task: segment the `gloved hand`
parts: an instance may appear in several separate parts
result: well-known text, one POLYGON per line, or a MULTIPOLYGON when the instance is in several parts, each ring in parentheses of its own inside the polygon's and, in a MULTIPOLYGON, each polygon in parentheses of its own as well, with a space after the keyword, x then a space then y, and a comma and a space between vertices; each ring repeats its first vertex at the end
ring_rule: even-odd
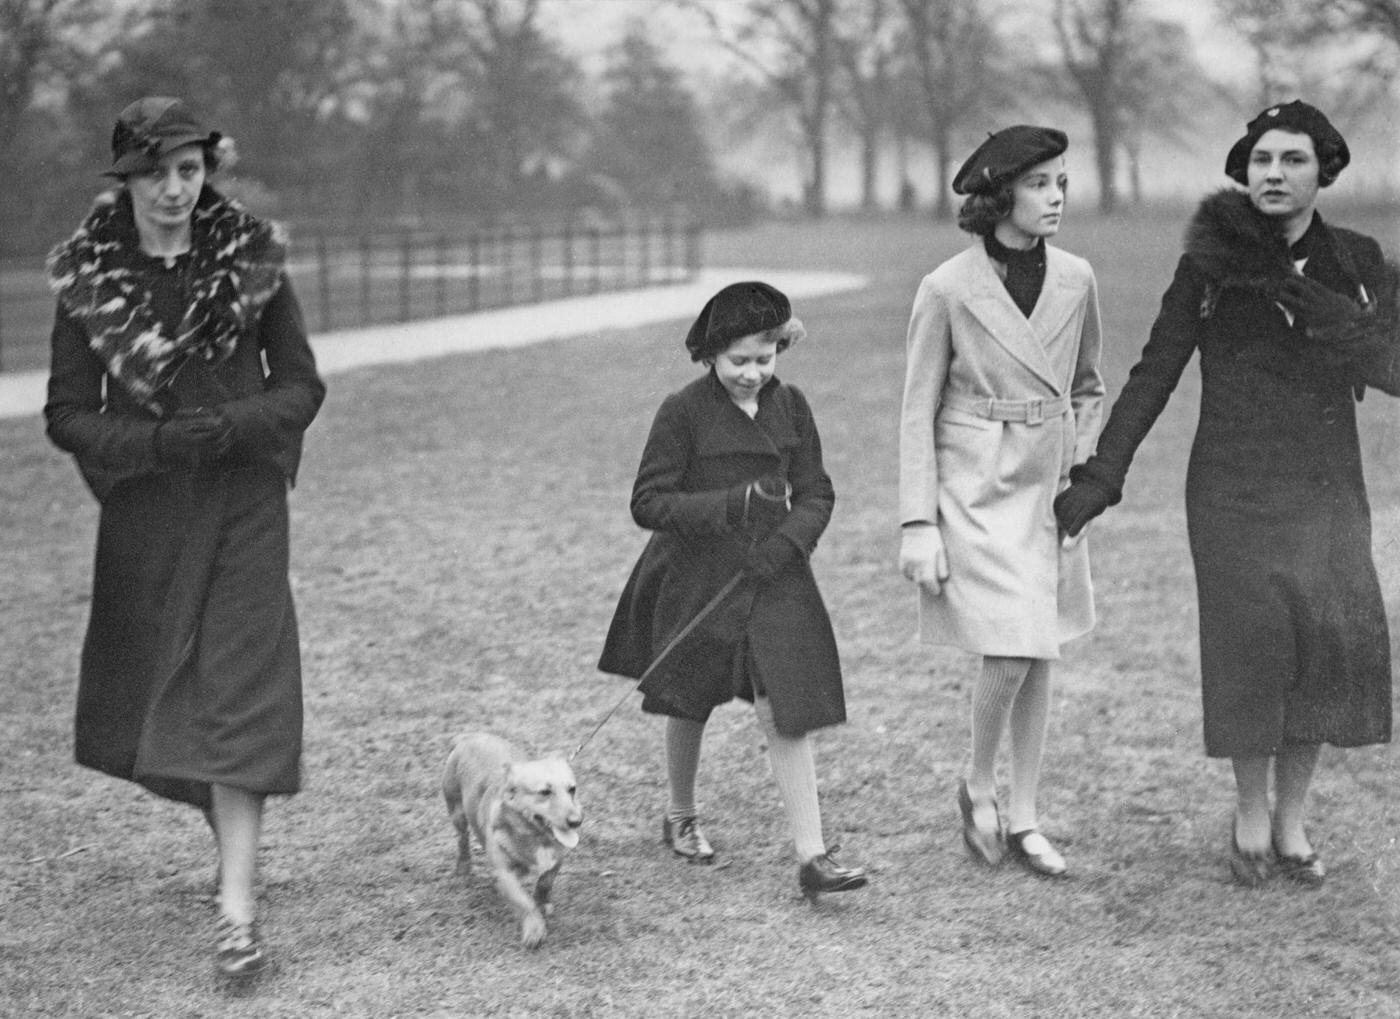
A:
POLYGON ((781 532, 775 532, 756 544, 746 555, 743 569, 748 575, 762 582, 770 582, 782 571, 802 558, 804 553, 796 542, 781 532))
POLYGON ((789 510, 791 487, 785 479, 777 475, 767 475, 752 482, 737 485, 729 490, 726 511, 727 520, 733 527, 752 531, 761 537, 771 531, 785 518, 789 510))
POLYGON ((180 411, 157 426, 154 436, 154 444, 157 461, 164 467, 195 470, 215 463, 228 453, 233 441, 233 427, 227 417, 217 411, 197 410, 193 411, 180 411))
POLYGON ((1060 531, 1070 538, 1077 537, 1087 524, 1106 510, 1115 500, 1105 487, 1089 478, 1082 478, 1073 482, 1053 500, 1053 509, 1060 531))
POLYGON ((899 561, 901 573, 935 596, 941 594, 942 584, 949 578, 949 569, 945 547, 939 528, 934 523, 908 524, 903 527, 899 561))
POLYGON ((1364 314, 1362 307, 1352 299, 1300 274, 1294 274, 1281 281, 1278 298, 1281 304, 1300 317, 1310 334, 1316 331, 1324 332, 1335 329, 1343 329, 1364 314))

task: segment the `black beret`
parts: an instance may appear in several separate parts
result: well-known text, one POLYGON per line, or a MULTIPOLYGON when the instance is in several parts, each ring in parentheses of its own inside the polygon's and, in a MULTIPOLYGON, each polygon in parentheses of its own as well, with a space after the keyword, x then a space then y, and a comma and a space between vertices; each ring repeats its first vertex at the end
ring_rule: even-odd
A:
POLYGON ((1225 165, 1225 174, 1240 184, 1247 184, 1247 169, 1251 153, 1260 138, 1270 130, 1277 129, 1308 135, 1313 139, 1315 151, 1321 156, 1327 149, 1335 153, 1338 161, 1331 169, 1333 175, 1346 166, 1350 159, 1349 149, 1344 139, 1323 113, 1311 105, 1299 100, 1268 107, 1247 124, 1245 135, 1236 141, 1228 153, 1225 165))
POLYGON ((1015 125, 989 135, 964 163, 953 179, 952 188, 956 194, 994 193, 1030 167, 1064 153, 1068 146, 1067 134, 1057 129, 1027 125, 1015 125))
POLYGON ((685 344, 694 362, 718 355, 737 339, 782 325, 791 318, 791 306, 788 298, 774 287, 760 281, 747 281, 727 285, 709 299, 688 331, 685 344))
POLYGON ((171 97, 151 96, 134 101, 121 111, 114 127, 111 142, 113 165, 103 174, 120 177, 154 168, 159 158, 185 145, 197 143, 208 148, 215 146, 223 138, 220 132, 207 130, 182 100, 171 97))

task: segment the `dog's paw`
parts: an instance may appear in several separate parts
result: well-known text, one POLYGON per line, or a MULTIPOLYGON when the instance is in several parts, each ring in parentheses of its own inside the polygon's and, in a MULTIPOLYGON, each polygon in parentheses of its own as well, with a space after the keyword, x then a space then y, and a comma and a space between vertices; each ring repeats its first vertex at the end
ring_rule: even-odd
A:
POLYGON ((521 942, 524 947, 532 949, 538 948, 544 941, 547 933, 547 929, 543 916, 536 914, 530 914, 524 920, 522 926, 522 935, 521 942))

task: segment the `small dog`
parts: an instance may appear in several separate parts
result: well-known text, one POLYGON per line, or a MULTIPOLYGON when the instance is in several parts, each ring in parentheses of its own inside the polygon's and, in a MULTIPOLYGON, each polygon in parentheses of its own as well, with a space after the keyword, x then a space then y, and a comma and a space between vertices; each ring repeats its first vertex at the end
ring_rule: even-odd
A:
POLYGON ((578 844, 582 813, 578 802, 575 776, 568 762, 560 755, 529 761, 509 742, 487 733, 464 733, 455 738, 441 784, 447 808, 458 833, 457 874, 470 875, 471 834, 480 842, 497 889, 510 905, 522 923, 522 945, 537 948, 546 936, 545 916, 551 912, 550 893, 565 854, 578 844))

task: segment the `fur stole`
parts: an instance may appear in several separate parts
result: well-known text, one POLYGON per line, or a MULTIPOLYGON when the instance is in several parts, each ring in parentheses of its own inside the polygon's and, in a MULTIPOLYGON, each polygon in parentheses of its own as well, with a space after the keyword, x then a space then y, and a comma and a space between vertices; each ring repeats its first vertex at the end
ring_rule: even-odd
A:
POLYGON ((73 236, 53 249, 47 260, 49 284, 64 311, 86 330, 90 345, 110 375, 144 405, 161 414, 157 392, 171 381, 187 355, 218 363, 231 354, 240 336, 254 323, 280 286, 287 249, 280 229, 247 213, 240 205, 206 186, 197 200, 191 221, 191 250, 184 277, 187 308, 172 336, 158 320, 149 304, 149 285, 140 269, 139 242, 129 194, 122 190, 103 194, 73 236))
POLYGON ((1209 317, 1222 290, 1237 288, 1254 291, 1276 301, 1280 283, 1295 271, 1286 242, 1269 220, 1255 208, 1246 194, 1226 188, 1205 198, 1189 223, 1185 234, 1185 252, 1207 280, 1201 311, 1202 318, 1209 317))

